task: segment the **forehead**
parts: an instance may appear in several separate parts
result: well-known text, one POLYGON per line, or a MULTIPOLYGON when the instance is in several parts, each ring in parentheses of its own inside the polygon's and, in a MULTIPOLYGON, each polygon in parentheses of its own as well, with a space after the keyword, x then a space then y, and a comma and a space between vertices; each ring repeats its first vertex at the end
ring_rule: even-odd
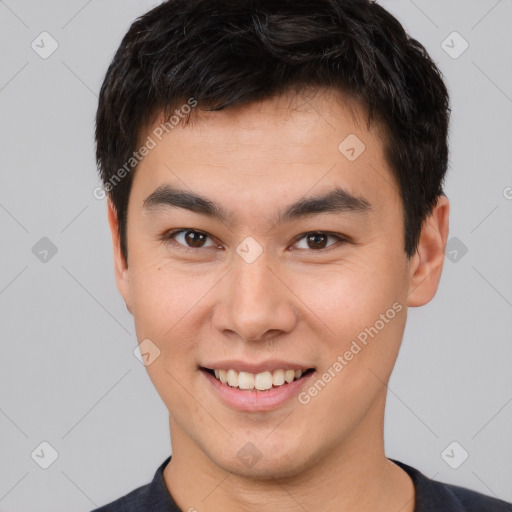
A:
MULTIPOLYGON (((333 89, 319 88, 308 88, 301 92, 290 90, 279 95, 261 101, 215 111, 211 111, 200 105, 189 109, 187 105, 191 101, 184 99, 176 104, 173 111, 167 114, 162 111, 151 118, 150 124, 141 130, 141 142, 149 134, 160 128, 164 131, 164 138, 172 132, 175 138, 183 136, 188 138, 193 135, 198 138, 212 138, 218 135, 219 142, 229 130, 234 131, 238 142, 249 145, 258 137, 260 142, 264 134, 268 134, 270 140, 275 133, 286 134, 288 143, 301 144, 311 142, 315 132, 320 138, 328 127, 333 132, 342 129, 350 128, 366 135, 367 110, 352 96, 343 94, 333 89)), ((374 124, 370 134, 380 137, 382 131, 380 124, 374 124)), ((280 151, 287 149, 280 145, 280 151)))
POLYGON ((366 111, 353 100, 333 91, 319 91, 313 95, 306 93, 289 93, 260 102, 225 110, 209 112, 196 107, 189 117, 189 121, 167 124, 168 130, 161 130, 167 120, 161 115, 142 134, 141 140, 154 139, 155 145, 140 163, 134 178, 132 193, 136 195, 139 206, 159 186, 166 183, 174 188, 187 189, 223 205, 226 212, 246 207, 254 216, 254 201, 264 204, 269 209, 271 205, 287 203, 307 195, 316 196, 341 187, 354 196, 364 197, 376 210, 401 203, 398 188, 385 159, 382 128, 377 124, 367 127, 366 111))

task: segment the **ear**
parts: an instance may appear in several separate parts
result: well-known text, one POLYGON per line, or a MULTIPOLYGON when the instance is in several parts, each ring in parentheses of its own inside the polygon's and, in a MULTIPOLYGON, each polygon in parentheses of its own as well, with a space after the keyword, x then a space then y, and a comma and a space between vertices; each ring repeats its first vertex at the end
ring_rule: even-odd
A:
POLYGON ((132 313, 131 304, 131 297, 130 290, 129 275, 127 263, 122 253, 121 248, 117 211, 113 203, 109 197, 107 200, 108 218, 111 234, 113 247, 114 263, 115 276, 117 287, 125 302, 127 308, 130 313, 132 313))
POLYGON ((431 214, 423 223, 419 244, 416 253, 411 257, 409 287, 407 301, 407 305, 411 307, 421 306, 429 302, 436 295, 442 272, 449 227, 449 200, 445 195, 441 195, 431 214))

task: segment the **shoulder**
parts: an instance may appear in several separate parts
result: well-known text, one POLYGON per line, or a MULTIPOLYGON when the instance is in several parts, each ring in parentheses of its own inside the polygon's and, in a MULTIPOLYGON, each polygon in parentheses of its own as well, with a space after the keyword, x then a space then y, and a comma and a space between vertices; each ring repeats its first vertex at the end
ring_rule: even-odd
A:
POLYGON ((416 495, 416 503, 415 512, 436 512, 440 511, 447 512, 512 512, 512 504, 467 488, 430 479, 418 470, 401 462, 391 459, 390 460, 398 465, 409 474, 414 484, 416 495))
POLYGON ((93 512, 136 512, 144 509, 148 501, 148 492, 151 484, 146 484, 135 489, 123 496, 115 500, 92 511, 93 512))
POLYGON ((512 512, 512 503, 508 503, 504 501, 469 489, 464 487, 444 483, 440 482, 436 482, 438 487, 453 495, 460 502, 461 506, 460 510, 466 512, 512 512))
POLYGON ((163 471, 170 459, 170 455, 157 469, 151 482, 141 486, 133 490, 127 494, 96 509, 90 512, 140 512, 146 510, 150 510, 153 512, 173 512, 179 510, 170 495, 166 487, 163 475, 163 471))

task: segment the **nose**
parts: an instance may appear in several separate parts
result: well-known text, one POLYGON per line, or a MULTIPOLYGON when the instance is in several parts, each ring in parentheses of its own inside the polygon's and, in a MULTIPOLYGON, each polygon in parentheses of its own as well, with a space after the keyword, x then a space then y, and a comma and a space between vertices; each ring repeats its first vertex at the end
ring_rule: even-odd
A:
POLYGON ((235 336, 244 341, 264 341, 292 331, 297 321, 297 309, 294 303, 297 299, 286 282, 286 276, 279 275, 279 270, 263 252, 256 260, 249 263, 237 255, 234 260, 234 265, 231 271, 223 282, 213 317, 214 327, 224 335, 235 336))

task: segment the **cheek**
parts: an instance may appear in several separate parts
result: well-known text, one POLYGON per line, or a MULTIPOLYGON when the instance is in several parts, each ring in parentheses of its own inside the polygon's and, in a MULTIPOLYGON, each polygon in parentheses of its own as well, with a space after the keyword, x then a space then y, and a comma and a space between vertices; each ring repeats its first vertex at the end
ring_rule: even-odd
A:
POLYGON ((150 373, 165 369, 184 376, 191 368, 196 370, 197 358, 197 350, 201 337, 201 330, 207 325, 211 298, 219 278, 218 273, 206 270, 199 265, 184 265, 159 257, 152 257, 144 260, 140 259, 130 267, 130 284, 133 307, 132 311, 138 340, 150 339, 160 349, 159 365, 147 366, 150 373))
POLYGON ((322 359, 324 366, 321 371, 330 371, 325 380, 331 379, 335 384, 329 385, 330 391, 324 398, 345 402, 351 397, 369 397, 378 392, 382 384, 379 380, 387 381, 395 363, 405 327, 406 311, 402 280, 399 274, 400 267, 391 259, 368 254, 366 259, 361 253, 358 258, 333 267, 328 271, 304 280, 303 292, 307 306, 315 314, 317 325, 326 327, 324 342, 325 355, 322 359), (344 398, 340 399, 335 390, 339 391, 344 398))
POLYGON ((167 405, 172 404, 173 408, 178 409, 186 406, 186 399, 180 383, 188 382, 192 371, 197 370, 197 333, 191 332, 190 325, 199 325, 201 321, 197 317, 200 312, 200 299, 208 290, 207 282, 199 275, 194 279, 172 267, 169 263, 159 258, 138 259, 135 263, 135 258, 130 270, 130 287, 133 300, 133 315, 138 342, 148 339, 157 347, 158 356, 146 368, 148 374, 161 398, 167 405))
POLYGON ((398 267, 391 261, 371 253, 362 251, 338 263, 315 267, 306 272, 295 274, 292 283, 293 288, 312 313, 325 323, 327 336, 344 339, 353 336, 379 319, 379 315, 386 312, 396 301, 400 301, 402 296, 402 280, 397 274, 398 267))
POLYGON ((173 268, 172 263, 161 258, 151 258, 133 264, 130 268, 130 285, 133 307, 133 313, 136 323, 150 331, 152 335, 160 338, 165 337, 166 333, 171 333, 177 323, 192 311, 194 306, 207 290, 206 278, 198 273, 192 276, 178 268, 173 268))

